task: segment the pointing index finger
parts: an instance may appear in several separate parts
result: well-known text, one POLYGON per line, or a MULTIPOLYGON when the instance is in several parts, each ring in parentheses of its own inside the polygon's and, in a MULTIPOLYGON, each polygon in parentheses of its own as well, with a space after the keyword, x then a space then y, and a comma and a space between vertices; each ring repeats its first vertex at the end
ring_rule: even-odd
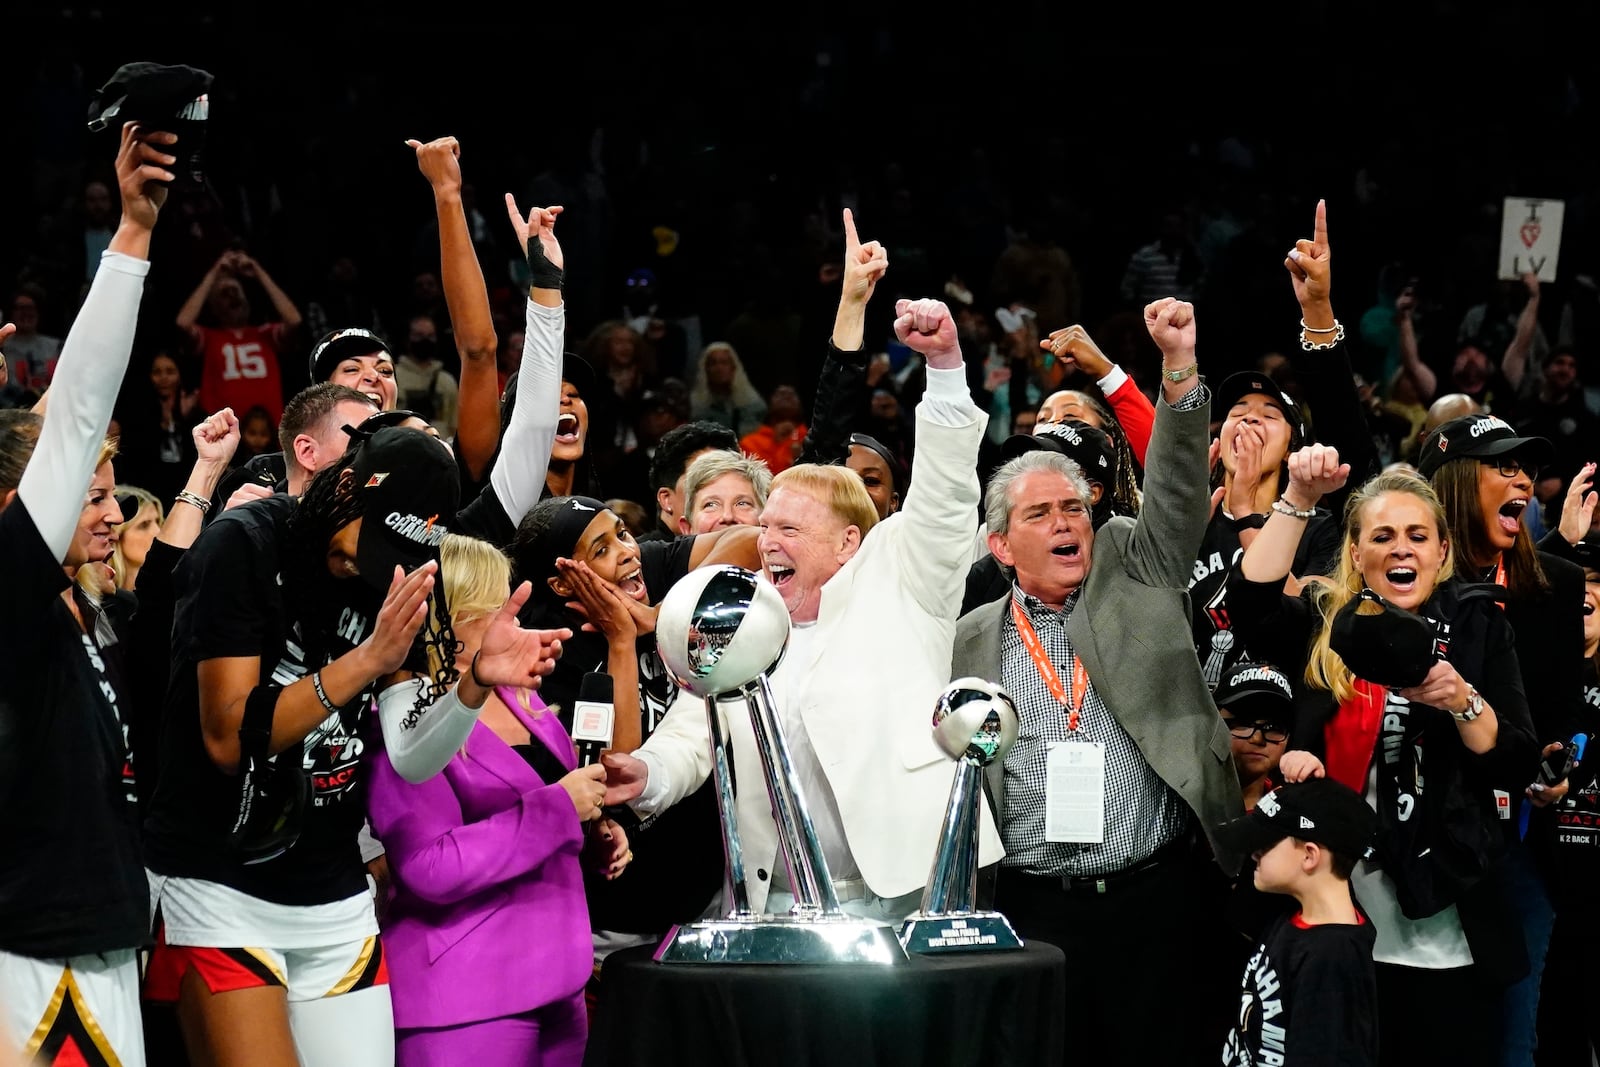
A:
POLYGON ((1313 242, 1324 249, 1328 248, 1328 240, 1326 220, 1326 205, 1325 200, 1319 199, 1315 213, 1313 242))
POLYGON ((853 249, 860 247, 860 242, 853 218, 853 211, 849 208, 844 208, 842 216, 847 249, 853 249))

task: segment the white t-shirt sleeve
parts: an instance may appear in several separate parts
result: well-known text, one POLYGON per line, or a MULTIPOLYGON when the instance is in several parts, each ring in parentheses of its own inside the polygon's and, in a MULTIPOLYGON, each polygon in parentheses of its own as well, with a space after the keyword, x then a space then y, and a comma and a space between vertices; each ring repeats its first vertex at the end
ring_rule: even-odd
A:
POLYGON ((541 498, 559 416, 565 319, 564 306, 549 308, 529 300, 526 307, 524 352, 518 379, 515 405, 490 477, 491 486, 513 525, 519 524, 523 516, 541 498))

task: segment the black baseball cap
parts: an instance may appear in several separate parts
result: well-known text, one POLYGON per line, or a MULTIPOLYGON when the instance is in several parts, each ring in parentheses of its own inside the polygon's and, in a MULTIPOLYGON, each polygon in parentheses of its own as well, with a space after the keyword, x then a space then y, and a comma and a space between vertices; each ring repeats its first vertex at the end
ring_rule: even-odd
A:
POLYGON ((348 328, 331 332, 318 341, 311 351, 309 362, 309 371, 312 383, 328 382, 339 360, 381 352, 393 359, 393 353, 388 344, 374 332, 361 328, 348 328))
POLYGON ((1251 813, 1223 824, 1216 833, 1219 842, 1246 855, 1270 848, 1286 837, 1315 842, 1344 855, 1361 858, 1369 855, 1376 827, 1376 814, 1357 792, 1334 779, 1323 777, 1284 785, 1262 796, 1251 813))
POLYGON ((1442 424, 1427 436, 1421 448, 1417 468, 1423 476, 1429 478, 1446 463, 1459 458, 1483 459, 1514 455, 1537 467, 1549 466, 1554 461, 1554 448, 1545 437, 1520 437, 1509 423, 1493 415, 1475 414, 1457 417, 1442 424))
POLYGON ((1241 718, 1287 724, 1290 718, 1293 698, 1292 684, 1287 676, 1279 669, 1268 664, 1255 662, 1240 662, 1224 674, 1214 693, 1214 701, 1218 708, 1228 708, 1241 718))
POLYGON ((1363 589, 1335 615, 1330 627, 1329 642, 1331 648, 1358 678, 1391 688, 1405 688, 1420 685, 1436 661, 1436 628, 1421 616, 1389 603, 1370 589, 1363 589))
POLYGON ((95 132, 120 127, 125 121, 139 122, 144 130, 170 132, 179 138, 175 145, 159 147, 177 158, 171 169, 181 185, 198 186, 204 183, 203 159, 213 77, 209 71, 182 65, 166 65, 149 62, 133 62, 122 65, 93 96, 88 113, 88 128, 95 132))
POLYGON ((1291 448, 1305 441, 1307 437, 1307 429, 1302 411, 1292 398, 1269 376, 1255 371, 1241 371, 1226 377, 1216 389, 1216 401, 1213 410, 1225 416, 1233 406, 1250 394, 1263 394, 1280 407, 1289 423, 1293 436, 1291 448))
POLYGON ((419 430, 389 426, 363 441, 352 465, 354 487, 362 503, 362 524, 357 544, 357 566, 368 583, 380 589, 388 589, 396 565, 408 572, 439 556, 440 546, 456 513, 460 496, 459 477, 454 459, 439 443, 419 430))
POLYGON ((1043 450, 1054 451, 1071 459, 1080 467, 1087 479, 1108 487, 1113 483, 1116 467, 1116 452, 1109 436, 1102 431, 1078 420, 1068 420, 1063 422, 1038 424, 1032 434, 1018 434, 1007 438, 1000 448, 1001 463, 1030 452, 1043 450))

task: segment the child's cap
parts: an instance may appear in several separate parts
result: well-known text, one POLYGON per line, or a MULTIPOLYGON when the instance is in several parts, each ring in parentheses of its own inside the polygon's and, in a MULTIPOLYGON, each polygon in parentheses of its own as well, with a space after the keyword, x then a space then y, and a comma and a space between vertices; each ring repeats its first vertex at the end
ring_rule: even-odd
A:
POLYGON ((1251 813, 1222 825, 1217 836, 1221 841, 1246 855, 1269 848, 1287 836, 1315 842, 1340 853, 1360 858, 1368 857, 1376 824, 1376 814, 1354 790, 1330 778, 1316 778, 1297 783, 1287 784, 1263 796, 1251 813))

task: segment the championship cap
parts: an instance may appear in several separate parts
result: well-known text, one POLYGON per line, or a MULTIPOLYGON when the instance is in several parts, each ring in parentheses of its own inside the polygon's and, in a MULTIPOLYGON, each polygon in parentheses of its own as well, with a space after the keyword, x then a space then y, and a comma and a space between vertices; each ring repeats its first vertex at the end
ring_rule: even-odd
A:
POLYGON ((1546 438, 1518 436, 1512 425, 1493 415, 1476 414, 1461 416, 1441 424, 1426 438, 1421 448, 1417 468, 1425 478, 1429 478, 1447 462, 1464 457, 1486 459, 1513 454, 1537 467, 1546 467, 1554 460, 1554 448, 1546 438))
POLYGON ((369 584, 387 590, 396 565, 408 572, 437 557, 459 503, 459 477, 454 459, 436 440, 416 429, 388 427, 365 439, 352 465, 354 487, 362 503, 362 524, 357 544, 357 567, 369 584))

